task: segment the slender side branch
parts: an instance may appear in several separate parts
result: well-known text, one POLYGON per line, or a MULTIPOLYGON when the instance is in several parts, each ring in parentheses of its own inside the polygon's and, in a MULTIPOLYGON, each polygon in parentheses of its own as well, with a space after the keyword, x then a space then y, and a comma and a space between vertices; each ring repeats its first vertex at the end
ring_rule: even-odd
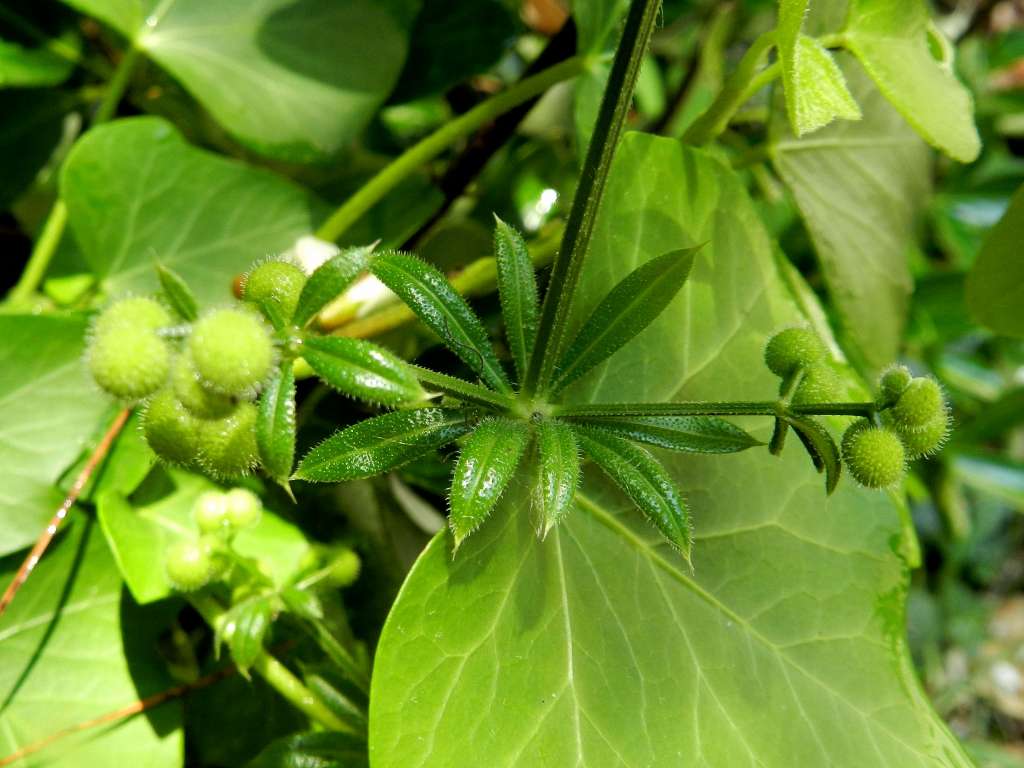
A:
POLYGON ((365 213, 406 177, 460 139, 506 112, 544 92, 554 84, 576 76, 582 70, 582 59, 573 57, 517 83, 498 95, 488 99, 456 119, 448 123, 407 150, 372 178, 333 213, 317 230, 316 236, 322 240, 336 241, 365 213))
POLYGON ((870 402, 821 403, 804 405, 787 405, 778 401, 740 401, 734 402, 629 403, 596 404, 556 407, 554 415, 568 419, 611 418, 618 416, 739 416, 752 415, 777 416, 784 411, 804 415, 835 415, 871 417, 878 412, 877 404, 870 402))
POLYGON ((625 123, 642 62, 659 15, 661 0, 633 0, 616 53, 567 223, 560 250, 555 259, 539 322, 534 348, 523 382, 524 395, 529 396, 547 387, 564 340, 566 321, 606 184, 614 154, 625 123))
POLYGON ((0 600, 0 617, 4 613, 41 558, 52 541, 61 524, 93 474, 104 458, 129 417, 130 410, 126 409, 118 413, 111 425, 89 457, 85 465, 79 473, 63 502, 26 557, 15 576, 0 600))

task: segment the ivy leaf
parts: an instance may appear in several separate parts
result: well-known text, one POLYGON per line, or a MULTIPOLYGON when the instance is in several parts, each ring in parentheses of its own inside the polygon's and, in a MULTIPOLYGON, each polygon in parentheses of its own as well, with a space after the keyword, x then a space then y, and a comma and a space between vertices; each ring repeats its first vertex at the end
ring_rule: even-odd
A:
POLYGON ((295 383, 292 360, 284 360, 265 386, 260 396, 256 426, 257 443, 261 462, 267 473, 287 490, 294 459, 296 436, 295 383))
POLYGON ((171 307, 184 321, 192 322, 198 318, 198 304, 192 291, 188 285, 178 274, 161 264, 157 262, 156 269, 162 291, 171 307))
POLYGON ((231 281, 251 264, 255 255, 284 252, 313 229, 313 205, 307 193, 279 176, 191 147, 171 124, 159 118, 142 117, 114 121, 94 128, 76 142, 64 163, 60 180, 61 195, 68 207, 69 224, 86 262, 110 294, 147 293, 155 289, 152 265, 155 260, 177 273, 192 286, 201 304, 229 299, 231 281))
MULTIPOLYGON (((758 449, 726 457, 664 453, 664 467, 691 498, 695 525, 692 570, 599 472, 586 470, 573 512, 539 544, 527 512, 528 488, 513 482, 488 521, 465 543, 453 561, 446 536, 436 537, 414 566, 390 614, 377 647, 370 701, 370 744, 375 768, 401 768, 415 764, 500 768, 530 765, 728 766, 864 768, 865 760, 904 768, 969 768, 970 762, 929 703, 917 680, 905 640, 904 605, 909 573, 899 513, 886 496, 843 483, 827 498, 800 447, 793 440, 778 458, 758 449), (509 716, 490 729, 490 701, 500 701, 509 716), (765 717, 767 711, 796 713, 792 718, 765 717)), ((779 385, 762 363, 764 339, 780 327, 805 322, 774 262, 773 243, 740 178, 712 155, 664 138, 627 132, 617 152, 583 272, 574 323, 580 323, 623 274, 685 241, 708 243, 691 279, 650 330, 565 391, 568 404, 710 400, 762 400, 779 385)), ((749 431, 767 440, 771 420, 763 418, 749 431)))
POLYGON ((503 393, 511 392, 509 380, 495 354, 482 323, 463 298, 455 291, 442 273, 434 267, 413 256, 390 251, 375 258, 371 266, 373 273, 404 301, 415 314, 443 340, 445 344, 490 386, 503 393))
POLYGON ((526 244, 521 234, 512 227, 495 217, 494 249, 496 260, 499 293, 506 332, 519 381, 523 379, 533 349, 539 316, 539 302, 535 275, 526 244))
POLYGON ((282 737, 268 745, 253 761, 248 764, 247 768, 297 768, 301 767, 318 768, 363 768, 368 765, 365 742, 355 736, 341 732, 319 731, 310 733, 294 734, 282 737))
POLYGON ((368 266, 373 246, 346 248, 331 258, 315 270, 304 285, 297 304, 293 322, 300 327, 304 326, 322 309, 345 290, 368 266))
POLYGON ((544 540, 550 531, 562 521, 572 508, 580 478, 580 466, 579 447, 574 431, 570 425, 559 421, 545 419, 536 426, 537 453, 536 472, 533 500, 538 538, 544 540))
POLYGON ((133 45, 173 75, 236 139, 255 151, 289 161, 306 162, 330 156, 349 143, 369 121, 395 85, 408 48, 407 34, 420 3, 411 0, 305 0, 299 6, 287 0, 220 0, 214 4, 196 0, 160 3, 149 0, 64 0, 68 4, 112 26, 133 45))
POLYGON ((744 450, 764 444, 730 422, 717 417, 655 416, 603 417, 580 418, 588 427, 610 433, 631 441, 645 443, 669 450, 694 453, 730 453, 744 450))
MULTIPOLYGON (((71 521, 66 530, 57 537, 0 621, 0 754, 6 756, 57 733, 162 692, 174 685, 166 671, 166 664, 157 651, 158 636, 172 619, 165 607, 142 609, 123 593, 122 582, 98 526, 84 518, 71 521)), ((104 727, 69 733, 42 752, 18 761, 21 765, 46 765, 55 768, 114 765, 179 768, 184 745, 181 708, 173 705, 155 709, 149 717, 129 717, 106 723, 104 727)), ((20 554, 0 560, 0 582, 9 584, 23 558, 20 554)))
POLYGON ((5 341, 0 348, 0 505, 5 511, 0 520, 0 556, 30 545, 40 534, 61 503, 63 496, 55 487, 63 472, 87 446, 86 441, 94 432, 110 406, 89 378, 82 361, 86 323, 83 317, 26 316, 4 315, 0 317, 0 337, 5 341))
POLYGON ((455 542, 455 549, 485 521, 515 473, 531 434, 524 421, 501 418, 487 418, 480 422, 463 446, 453 472, 450 493, 451 513, 449 519, 455 542))
POLYGON ((551 390, 558 391, 612 355, 643 330, 660 315, 677 294, 689 275, 698 248, 686 248, 667 253, 635 269, 613 288, 590 315, 560 361, 551 390))
POLYGON ((840 477, 842 467, 839 450, 832 436, 822 424, 816 419, 787 412, 784 416, 784 421, 794 429, 812 460, 817 472, 826 472, 826 493, 830 495, 835 491, 840 477))
POLYGON ((391 470, 446 444, 469 432, 474 427, 464 411, 435 408, 422 408, 413 410, 392 412, 365 420, 337 432, 312 449, 302 460, 293 478, 318 482, 340 482, 369 477, 391 470))
POLYGON ((684 557, 689 561, 692 539, 689 511, 676 484, 652 454, 624 439, 596 430, 579 429, 577 438, 583 450, 636 505, 647 518, 684 557))
POLYGON ((839 58, 850 86, 866 117, 859 122, 839 121, 806 138, 797 140, 780 109, 771 122, 772 156, 775 168, 791 190, 812 238, 827 287, 840 321, 839 330, 844 349, 861 370, 875 373, 897 357, 907 314, 912 283, 907 256, 916 242, 915 228, 928 198, 932 163, 927 147, 881 95, 857 63, 848 54, 839 58))
POLYGON ((342 337, 310 335, 304 338, 301 349, 302 356, 318 375, 324 381, 339 392, 371 402, 394 406, 422 399, 425 395, 410 365, 379 345, 364 340, 342 337))
POLYGON ((270 597, 264 594, 235 604, 222 615, 217 628, 217 642, 226 642, 231 654, 232 659, 246 678, 250 668, 264 651, 264 641, 271 626, 274 612, 270 597))
POLYGON ((1024 185, 1015 192, 1006 211, 987 236, 980 252, 968 275, 966 286, 966 299, 970 311, 980 322, 998 333, 1018 337, 1024 336, 1024 261, 1021 257, 1021 245, 1024 241, 1024 185))
POLYGON ((958 161, 966 163, 977 159, 981 145, 973 117, 973 106, 970 94, 953 72, 951 62, 937 60, 932 52, 932 42, 948 45, 930 19, 929 12, 924 0, 904 0, 894 3, 887 0, 850 0, 847 25, 843 34, 848 48, 856 55, 884 95, 925 140, 958 161))

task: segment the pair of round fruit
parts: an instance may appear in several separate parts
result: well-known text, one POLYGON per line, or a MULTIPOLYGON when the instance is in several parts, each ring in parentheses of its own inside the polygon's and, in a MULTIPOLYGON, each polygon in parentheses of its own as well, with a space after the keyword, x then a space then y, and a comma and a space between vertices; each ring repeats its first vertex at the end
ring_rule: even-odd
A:
POLYGON ((782 386, 786 387, 793 376, 803 373, 791 397, 791 403, 799 405, 838 401, 844 396, 844 388, 840 377, 827 360, 825 347, 816 334, 806 328, 797 327, 781 331, 771 338, 765 348, 765 361, 769 369, 783 380, 782 386))
POLYGON ((184 539, 172 545, 165 554, 165 569, 169 580, 176 589, 186 592, 198 590, 221 576, 227 568, 227 559, 224 553, 224 542, 239 531, 253 526, 259 521, 262 511, 262 505, 258 496, 245 488, 235 488, 226 492, 212 491, 200 494, 193 507, 193 517, 202 535, 195 539, 184 539))

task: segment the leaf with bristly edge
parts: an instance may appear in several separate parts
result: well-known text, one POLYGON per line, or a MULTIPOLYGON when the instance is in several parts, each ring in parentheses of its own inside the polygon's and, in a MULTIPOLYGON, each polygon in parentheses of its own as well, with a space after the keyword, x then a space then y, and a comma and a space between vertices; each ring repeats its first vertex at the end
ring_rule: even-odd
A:
POLYGON ((669 542, 689 561, 692 544, 692 535, 689 511, 675 482, 652 454, 624 439, 599 430, 579 428, 576 435, 582 449, 634 503, 640 510, 662 533, 669 542))
POLYGON ((613 287, 582 325, 580 331, 561 359, 551 391, 558 391, 609 357, 637 335, 659 316, 676 295, 689 276, 698 247, 672 251, 649 261, 634 270, 613 287))
POLYGON ((573 422, 585 423, 589 428, 602 430, 634 442, 641 442, 669 450, 682 452, 720 454, 737 452, 764 444, 740 428, 722 418, 707 416, 691 416, 640 415, 636 416, 601 416, 572 418, 573 422))
POLYGON ((422 408, 413 410, 392 412, 368 419, 339 431, 316 446, 302 460, 292 478, 318 482, 339 482, 370 477, 393 469, 449 443, 472 430, 474 426, 469 414, 460 410, 436 408, 422 408))
POLYGON ((482 420, 463 446, 452 475, 450 494, 451 512, 449 522, 455 541, 455 550, 487 518, 515 473, 530 437, 530 433, 525 421, 492 417, 482 420))
POLYGON ((421 400, 425 395, 411 366, 381 346, 364 340, 344 337, 310 335, 303 339, 301 355, 323 381, 339 392, 370 402, 393 406, 421 400))
POLYGON ((232 659, 244 676, 248 677, 248 670, 264 651, 264 640, 272 623, 274 611, 269 596, 261 595, 241 602, 233 606, 221 616, 216 626, 218 643, 225 642, 230 650, 232 659))
POLYGON ((194 321, 198 316, 198 304, 196 298, 187 284, 177 273, 157 262, 156 270, 162 291, 172 309, 185 321, 194 321))
POLYGON ((826 493, 831 496, 838 483, 842 467, 839 450, 834 440, 825 427, 818 421, 811 417, 799 415, 787 412, 782 418, 794 429, 811 458, 814 465, 818 472, 826 472, 826 493))
POLYGON ((256 427, 257 443, 261 462, 267 474, 291 494, 288 482, 294 459, 296 435, 295 384, 292 362, 286 359, 264 387, 259 399, 256 427))
POLYGON ((496 355, 480 320, 466 302, 455 290, 439 270, 414 256, 396 252, 390 252, 378 256, 371 265, 372 272, 404 301, 415 314, 458 356, 490 386, 500 392, 507 393, 511 391, 509 380, 496 355))
POLYGON ((315 270, 303 286, 292 320, 295 324, 301 327, 307 324, 315 315, 340 294, 363 272, 368 268, 373 245, 346 249, 335 255, 315 270))
POLYGON ((537 466, 533 497, 535 521, 538 538, 544 540, 547 535, 570 511, 580 479, 580 467, 579 446, 573 429, 568 423, 552 420, 543 420, 536 426, 537 444, 537 466))
POLYGON ((536 335, 539 313, 539 301, 535 276, 525 241, 519 232, 495 216, 494 248, 497 269, 499 294, 507 338, 519 381, 525 376, 527 365, 532 352, 536 335))

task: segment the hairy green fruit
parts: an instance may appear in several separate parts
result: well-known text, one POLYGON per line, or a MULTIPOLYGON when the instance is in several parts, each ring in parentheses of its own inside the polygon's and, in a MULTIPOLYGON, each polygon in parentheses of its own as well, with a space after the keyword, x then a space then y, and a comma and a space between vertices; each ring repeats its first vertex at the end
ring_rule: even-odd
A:
POLYGON ((765 363, 771 371, 781 377, 787 377, 799 369, 811 366, 822 360, 825 355, 825 347, 815 333, 809 329, 797 327, 784 330, 774 335, 765 347, 765 363))
POLYGON ((944 411, 920 428, 912 430, 896 430, 905 447, 908 458, 915 459, 931 455, 937 452, 947 439, 949 432, 949 415, 944 411))
POLYGON ((218 309, 204 316, 194 325, 189 346, 195 366, 205 386, 222 394, 238 396, 253 396, 270 373, 275 363, 276 355, 270 334, 265 324, 255 312, 245 309, 218 309))
POLYGON ((807 367, 802 378, 793 395, 792 400, 793 404, 809 404, 835 402, 843 398, 845 391, 841 378, 831 366, 824 362, 820 362, 807 367))
POLYGON ((138 400, 155 392, 166 380, 170 366, 171 351, 166 341, 157 334, 156 330, 171 323, 171 318, 166 309, 153 299, 141 297, 133 297, 116 302, 98 316, 93 324, 88 351, 88 364, 93 378, 100 387, 116 397, 128 400, 138 400))
POLYGON ((212 477, 227 479, 240 477, 251 471, 257 463, 258 453, 255 432, 257 413, 257 407, 250 403, 241 403, 230 416, 219 419, 199 421, 200 464, 212 477))
POLYGON ((262 502, 256 494, 244 488, 233 488, 225 494, 227 519, 234 530, 240 530, 255 526, 259 521, 262 511, 262 502))
POLYGON ((165 568, 168 578, 174 587, 180 591, 189 592, 198 590, 210 583, 216 575, 218 569, 212 548, 206 540, 183 540, 172 545, 167 551, 165 557, 165 568))
POLYGON ((196 466, 196 459, 199 446, 198 437, 200 422, 181 404, 170 390, 163 390, 155 395, 147 402, 142 414, 142 426, 144 437, 151 448, 160 458, 169 463, 189 468, 196 466))
POLYGON ((211 390, 205 387, 189 353, 185 352, 179 355, 173 365, 171 376, 171 384, 176 397, 191 413, 200 418, 220 418, 229 414, 234 407, 234 402, 229 397, 211 390))
POLYGON ((945 414, 946 408, 941 388, 934 379, 919 377, 912 380, 888 413, 894 427, 902 432, 922 429, 935 419, 945 414))
POLYGON ((206 491, 199 496, 193 506, 193 517, 201 531, 205 534, 225 534, 230 532, 231 525, 228 515, 228 502, 227 495, 218 491, 206 491))
POLYGON ((890 405, 896 402, 904 392, 913 379, 911 372, 906 366, 895 364, 882 371, 878 384, 880 405, 890 405))
POLYGON ((260 306, 267 306, 270 312, 276 313, 282 320, 287 321, 293 317, 300 296, 307 279, 306 274, 297 266, 289 262, 277 260, 270 260, 257 265, 245 276, 242 288, 243 298, 260 306))
POLYGON ((98 334, 110 329, 126 325, 147 330, 154 330, 171 325, 173 321, 167 310, 155 299, 144 297, 130 297, 116 302, 107 307, 96 319, 93 326, 93 332, 98 334))
POLYGON ((852 476, 860 485, 870 488, 884 488, 896 484, 903 476, 905 470, 906 454, 903 444, 895 433, 887 429, 873 426, 866 422, 860 422, 846 429, 842 442, 842 456, 852 476))

